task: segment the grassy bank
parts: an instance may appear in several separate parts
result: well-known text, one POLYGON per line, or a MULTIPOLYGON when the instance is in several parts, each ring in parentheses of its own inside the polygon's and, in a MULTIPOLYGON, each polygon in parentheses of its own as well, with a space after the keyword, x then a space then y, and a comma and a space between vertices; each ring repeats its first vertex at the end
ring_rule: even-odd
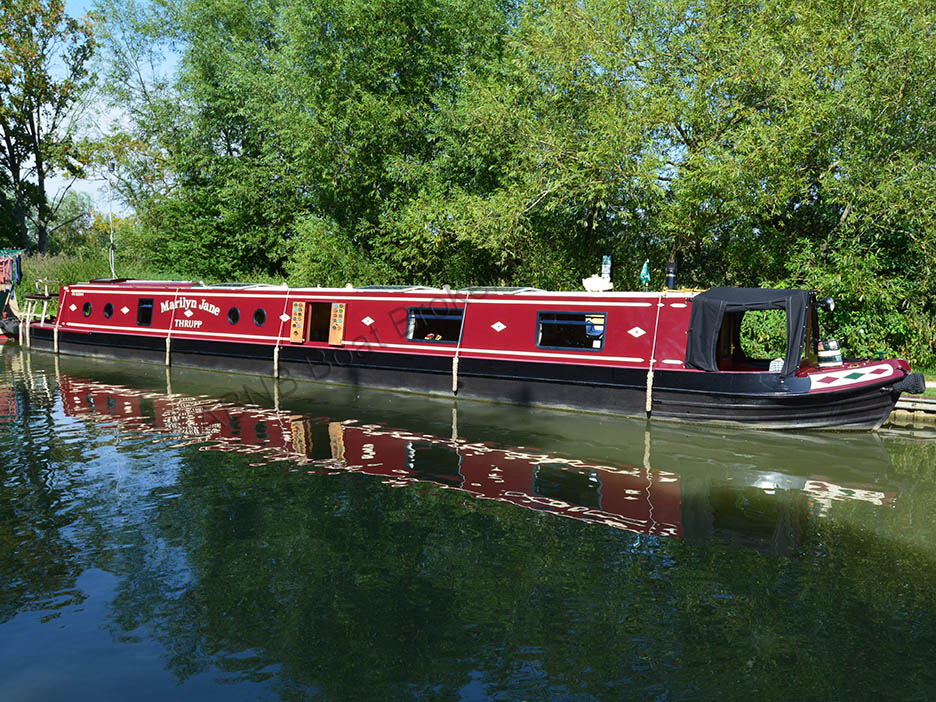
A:
MULTIPOLYGON (((86 281, 96 278, 111 277, 108 263, 103 256, 91 257, 60 255, 35 255, 24 258, 22 267, 23 279, 20 288, 23 293, 36 292, 35 282, 43 280, 51 280, 63 285, 86 281)), ((157 270, 140 261, 119 261, 118 276, 126 278, 161 278, 166 277, 163 271, 157 270)))
MULTIPOLYGON (((928 368, 914 368, 914 370, 923 373, 927 381, 927 385, 936 384, 936 370, 928 368)), ((936 387, 927 387, 924 395, 928 397, 936 397, 936 387)))
MULTIPOLYGON (((111 273, 105 252, 83 250, 79 254, 33 255, 24 258, 22 262, 23 279, 17 289, 18 296, 36 292, 38 283, 41 292, 43 286, 42 281, 49 281, 49 292, 56 292, 59 286, 88 281, 98 278, 111 278, 111 273)), ((153 280, 191 280, 192 277, 175 271, 163 269, 145 260, 127 255, 119 256, 115 264, 115 271, 118 278, 153 280)), ((282 279, 274 279, 267 275, 250 276, 250 282, 277 284, 282 283, 282 279)), ((206 279, 206 283, 233 282, 224 280, 206 279)), ((56 309, 54 303, 50 311, 56 309)))
MULTIPOLYGON (((18 296, 36 292, 38 282, 40 293, 44 286, 43 281, 50 281, 48 287, 52 293, 58 290, 59 286, 88 281, 97 278, 110 278, 110 269, 105 255, 97 254, 59 255, 42 255, 38 254, 23 258, 22 264, 23 279, 17 289, 18 296)), ((170 279, 174 277, 171 273, 160 270, 141 260, 125 258, 117 261, 116 268, 118 276, 126 278, 159 279, 170 279)), ((56 303, 52 303, 50 313, 56 309, 56 303)))

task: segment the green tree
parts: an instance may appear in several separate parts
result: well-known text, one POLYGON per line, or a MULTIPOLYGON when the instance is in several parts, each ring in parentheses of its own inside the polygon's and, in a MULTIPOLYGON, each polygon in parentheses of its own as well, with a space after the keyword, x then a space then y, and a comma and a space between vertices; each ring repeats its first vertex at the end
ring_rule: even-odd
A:
POLYGON ((854 4, 769 1, 743 5, 726 1, 648 0, 555 1, 525 5, 501 73, 471 83, 457 105, 459 134, 434 171, 438 178, 407 209, 436 225, 448 223, 452 238, 479 235, 503 254, 509 279, 529 274, 517 264, 543 252, 537 273, 546 284, 567 286, 595 269, 598 252, 613 252, 627 274, 617 279, 631 285, 645 256, 659 269, 668 257, 681 261, 680 282, 701 287, 717 284, 814 286, 845 299, 847 309, 861 310, 871 290, 876 302, 855 316, 832 318, 844 330, 864 328, 873 343, 856 340, 852 347, 913 351, 916 359, 932 363, 931 332, 936 314, 932 301, 936 212, 933 114, 936 79, 936 13, 931 4, 868 0, 854 4), (469 173, 444 168, 446 160, 468 166, 469 173))
POLYGON ((849 351, 897 350, 925 363, 936 363, 930 339, 936 326, 936 185, 935 181, 936 9, 924 0, 860 0, 846 7, 833 0, 765 0, 741 5, 727 0, 549 0, 545 2, 389 0, 205 2, 174 0, 153 5, 109 5, 104 8, 111 96, 131 115, 131 127, 113 134, 107 158, 121 162, 119 190, 141 216, 141 240, 154 262, 203 277, 288 273, 294 282, 508 283, 571 288, 596 269, 601 254, 614 254, 618 289, 635 285, 644 258, 658 271, 671 257, 680 263, 679 283, 702 287, 716 284, 809 286, 840 298, 830 331, 843 334, 849 351), (170 47, 178 67, 167 79, 158 68, 170 47))
POLYGON ((90 243, 90 234, 94 213, 91 196, 86 193, 68 192, 62 197, 58 206, 55 210, 54 217, 47 225, 47 252, 54 254, 74 251, 90 243))
POLYGON ((506 75, 462 103, 474 130, 491 142, 499 135, 516 135, 513 168, 501 189, 525 192, 527 221, 568 209, 582 225, 601 229, 602 218, 591 214, 611 210, 603 225, 612 233, 624 232, 630 222, 641 228, 647 246, 659 246, 658 254, 685 256, 689 282, 755 283, 783 277, 798 235, 817 242, 870 231, 911 231, 920 238, 933 228, 931 121, 936 70, 932 63, 935 13, 930 5, 870 0, 843 9, 838 2, 761 2, 749 4, 687 0, 576 2, 559 0, 527 7, 513 42, 515 57, 506 75), (911 213, 918 226, 908 229, 911 213))
POLYGON ((76 126, 73 118, 93 80, 88 71, 88 63, 95 46, 90 20, 77 20, 66 15, 62 0, 2 0, 0 18, 0 170, 3 186, 0 190, 0 207, 13 223, 21 246, 30 247, 30 218, 36 233, 36 247, 45 253, 48 243, 49 226, 61 201, 51 201, 46 192, 48 177, 60 171, 74 177, 81 174, 86 157, 75 134, 76 126))
MULTIPOLYGON (((154 256, 197 274, 234 276, 258 270, 274 273, 309 249, 310 221, 323 222, 324 231, 338 231, 365 259, 374 252, 380 233, 412 189, 401 175, 407 164, 424 165, 436 148, 439 112, 457 98, 463 78, 473 66, 498 57, 509 13, 500 3, 359 1, 337 3, 253 2, 236 8, 223 2, 197 3, 182 0, 146 10, 125 5, 102 7, 109 27, 104 37, 110 70, 109 91, 118 104, 129 104, 133 128, 111 138, 112 152, 122 164, 120 188, 151 232, 154 256), (154 57, 165 42, 174 42, 179 60, 174 79, 164 82, 154 77, 154 57)), ((307 277, 319 269, 302 271, 290 264, 297 277, 307 277)))
POLYGON ((247 5, 242 13, 227 4, 228 17, 217 4, 174 2, 155 5, 101 2, 98 9, 106 20, 101 36, 107 67, 106 91, 114 106, 130 116, 130 129, 119 126, 103 145, 98 157, 100 166, 115 161, 119 166, 112 180, 115 189, 138 214, 144 234, 138 239, 148 257, 160 265, 189 275, 231 277, 271 267, 282 258, 283 230, 267 215, 278 212, 283 200, 262 190, 268 172, 258 160, 260 136, 239 114, 244 108, 244 96, 230 92, 235 75, 258 67, 237 67, 242 58, 224 38, 235 32, 244 51, 258 40, 262 18, 253 19, 247 5), (172 76, 164 76, 162 65, 168 56, 179 63, 172 76), (170 43, 179 48, 179 54, 166 51, 170 43))

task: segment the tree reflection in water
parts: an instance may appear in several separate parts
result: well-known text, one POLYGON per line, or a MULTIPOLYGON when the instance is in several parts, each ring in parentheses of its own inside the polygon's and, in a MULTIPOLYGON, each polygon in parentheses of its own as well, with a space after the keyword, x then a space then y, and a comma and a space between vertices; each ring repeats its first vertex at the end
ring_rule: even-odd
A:
POLYGON ((250 680, 284 699, 534 698, 681 697, 833 698, 872 694, 923 698, 933 680, 934 478, 913 456, 931 461, 930 448, 894 438, 723 434, 680 427, 622 423, 613 441, 586 432, 600 420, 565 416, 563 426, 574 441, 529 429, 489 425, 460 418, 453 437, 439 420, 318 402, 310 411, 282 411, 60 374, 57 394, 43 406, 23 375, 7 374, 24 410, 0 435, 5 466, 0 511, 6 565, 20 558, 1 588, 5 621, 29 608, 74 608, 75 602, 52 604, 83 569, 100 568, 118 576, 106 623, 117 646, 144 637, 158 640, 180 685, 208 671, 224 682, 216 696, 250 680))

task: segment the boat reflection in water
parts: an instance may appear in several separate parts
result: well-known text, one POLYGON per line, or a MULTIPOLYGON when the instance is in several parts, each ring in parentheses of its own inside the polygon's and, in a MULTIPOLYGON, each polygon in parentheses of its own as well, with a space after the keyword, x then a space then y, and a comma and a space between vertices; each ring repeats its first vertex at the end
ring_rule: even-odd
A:
MULTIPOLYGON (((474 496, 647 535, 701 539, 716 538, 740 545, 784 551, 796 543, 810 516, 822 516, 837 500, 859 501, 887 509, 897 506, 897 493, 883 481, 891 460, 876 435, 821 436, 773 434, 764 432, 717 434, 682 425, 649 427, 637 422, 617 422, 616 445, 642 448, 643 458, 631 465, 612 459, 594 461, 594 455, 627 453, 599 442, 588 443, 589 460, 570 457, 565 449, 555 452, 469 441, 458 434, 454 405, 452 436, 446 437, 341 416, 343 405, 315 406, 332 416, 314 416, 225 401, 203 395, 166 394, 62 375, 57 378, 66 414, 111 424, 116 420, 124 431, 182 437, 173 447, 194 446, 199 450, 248 454, 254 466, 284 461, 293 470, 317 474, 352 472, 381 477, 390 487, 430 483, 474 496)), ((588 424, 587 416, 563 419, 572 437, 588 424)))
POLYGON ((20 414, 19 407, 19 400, 15 388, 11 387, 0 387, 0 424, 6 424, 15 421, 20 414))

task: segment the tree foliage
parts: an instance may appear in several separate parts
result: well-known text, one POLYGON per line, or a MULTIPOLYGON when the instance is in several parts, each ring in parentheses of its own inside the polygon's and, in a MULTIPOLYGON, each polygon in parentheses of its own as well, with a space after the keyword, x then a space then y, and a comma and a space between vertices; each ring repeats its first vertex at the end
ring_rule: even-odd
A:
POLYGON ((66 15, 62 0, 1 0, 0 5, 0 204, 6 236, 25 248, 32 246, 31 232, 35 231, 35 244, 41 253, 47 250, 50 221, 54 219, 65 193, 51 199, 47 193, 47 180, 60 171, 73 177, 81 174, 88 158, 87 150, 76 136, 73 116, 94 79, 87 67, 95 47, 90 19, 78 20, 66 15))
POLYGON ((762 0, 744 5, 724 0, 551 0, 538 2, 393 0, 203 2, 169 0, 152 5, 104 6, 110 93, 133 119, 110 138, 108 157, 121 161, 121 191, 142 218, 144 247, 154 260, 183 273, 222 277, 287 274, 294 283, 343 285, 348 282, 511 283, 570 288, 595 270, 600 254, 614 254, 618 289, 632 287, 644 258, 658 271, 666 259, 679 261, 681 284, 810 285, 841 300, 833 331, 847 337, 846 352, 897 350, 933 365, 936 228, 936 63, 936 9, 925 1, 861 0, 846 5, 830 0, 762 0), (158 67, 167 50, 178 60, 174 73, 160 76, 158 67))

